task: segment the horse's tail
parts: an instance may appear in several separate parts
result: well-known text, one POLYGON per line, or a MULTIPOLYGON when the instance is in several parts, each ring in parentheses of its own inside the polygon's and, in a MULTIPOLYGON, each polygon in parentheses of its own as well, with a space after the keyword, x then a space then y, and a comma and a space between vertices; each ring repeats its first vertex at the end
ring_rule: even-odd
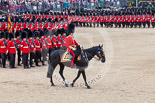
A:
POLYGON ((51 78, 53 72, 51 71, 53 70, 52 67, 50 60, 50 59, 49 57, 48 63, 48 67, 47 78, 51 78))

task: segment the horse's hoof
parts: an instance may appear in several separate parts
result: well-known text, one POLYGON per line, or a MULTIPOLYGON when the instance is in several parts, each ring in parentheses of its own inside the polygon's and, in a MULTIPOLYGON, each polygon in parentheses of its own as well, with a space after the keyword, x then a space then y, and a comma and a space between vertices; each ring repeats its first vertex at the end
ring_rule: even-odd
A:
POLYGON ((87 86, 87 89, 91 89, 91 87, 89 86, 87 86))
POLYGON ((56 85, 52 84, 50 85, 53 87, 56 85))
POLYGON ((66 87, 68 87, 68 84, 65 84, 66 87))
POLYGON ((74 84, 72 83, 69 85, 72 87, 74 87, 74 84))

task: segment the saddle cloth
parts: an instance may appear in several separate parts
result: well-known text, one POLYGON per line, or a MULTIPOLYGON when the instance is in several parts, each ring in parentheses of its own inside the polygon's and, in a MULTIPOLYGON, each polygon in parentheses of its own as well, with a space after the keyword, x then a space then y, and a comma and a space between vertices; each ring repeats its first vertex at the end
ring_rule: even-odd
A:
MULTIPOLYGON (((71 62, 73 57, 70 52, 66 51, 61 55, 63 56, 60 56, 61 62, 71 62)), ((81 59, 81 55, 79 55, 77 59, 77 61, 80 61, 81 59)))

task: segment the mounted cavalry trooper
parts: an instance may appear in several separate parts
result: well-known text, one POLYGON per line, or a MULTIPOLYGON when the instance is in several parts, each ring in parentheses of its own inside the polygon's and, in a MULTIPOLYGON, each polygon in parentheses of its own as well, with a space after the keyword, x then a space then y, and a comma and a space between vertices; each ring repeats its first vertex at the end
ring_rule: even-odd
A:
POLYGON ((73 58, 72 59, 71 68, 76 68, 76 63, 75 65, 77 58, 77 57, 79 54, 79 53, 74 51, 76 51, 76 46, 78 46, 78 44, 74 38, 73 35, 75 27, 74 24, 70 24, 68 27, 68 31, 67 35, 68 35, 65 40, 65 43, 62 45, 65 47, 67 47, 68 52, 70 52, 72 54, 73 58))

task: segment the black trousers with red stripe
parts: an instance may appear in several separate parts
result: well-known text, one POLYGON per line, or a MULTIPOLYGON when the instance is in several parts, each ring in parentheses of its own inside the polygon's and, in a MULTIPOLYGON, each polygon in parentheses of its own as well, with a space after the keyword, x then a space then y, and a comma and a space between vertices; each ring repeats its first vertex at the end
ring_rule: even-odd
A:
POLYGON ((36 51, 35 59, 35 63, 37 67, 39 62, 39 61, 41 57, 41 51, 36 51))
POLYGON ((30 53, 23 53, 22 57, 24 68, 28 68, 29 67, 28 62, 28 54, 30 53))
POLYGON ((9 52, 9 56, 10 60, 9 59, 10 63, 8 64, 10 64, 10 68, 14 68, 15 66, 15 56, 17 55, 10 53, 9 52))
POLYGON ((2 66, 5 67, 6 67, 6 54, 5 53, 1 53, 2 62, 2 66))
POLYGON ((33 65, 33 61, 35 58, 35 53, 31 51, 30 54, 30 64, 31 68, 33 65))

